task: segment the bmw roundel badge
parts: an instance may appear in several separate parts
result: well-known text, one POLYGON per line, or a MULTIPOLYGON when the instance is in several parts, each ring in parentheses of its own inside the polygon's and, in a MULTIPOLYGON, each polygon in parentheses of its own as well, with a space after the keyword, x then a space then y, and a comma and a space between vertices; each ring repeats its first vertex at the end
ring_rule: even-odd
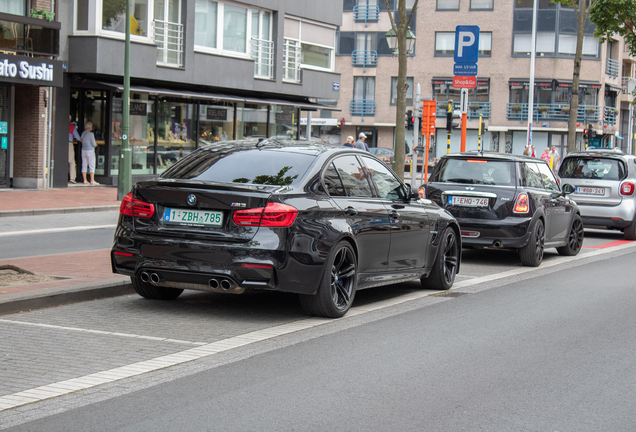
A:
POLYGON ((191 205, 195 205, 197 201, 197 197, 193 194, 189 194, 187 198, 187 204, 193 206, 191 205))

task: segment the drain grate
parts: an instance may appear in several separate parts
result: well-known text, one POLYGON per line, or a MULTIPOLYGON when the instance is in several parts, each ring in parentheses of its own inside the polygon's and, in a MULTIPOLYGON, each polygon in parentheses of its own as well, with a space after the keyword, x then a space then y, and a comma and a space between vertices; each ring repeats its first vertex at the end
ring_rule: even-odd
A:
POLYGON ((461 297, 461 296, 469 294, 470 293, 455 291, 448 291, 446 292, 439 293, 437 294, 433 294, 433 296, 444 297, 461 297))

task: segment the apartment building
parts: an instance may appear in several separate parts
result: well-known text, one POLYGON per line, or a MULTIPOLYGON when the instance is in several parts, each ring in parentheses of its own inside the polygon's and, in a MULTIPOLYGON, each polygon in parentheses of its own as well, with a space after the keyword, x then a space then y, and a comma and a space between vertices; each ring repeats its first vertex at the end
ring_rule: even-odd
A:
MULTIPOLYGON (((328 108, 315 103, 315 99, 334 100, 334 82, 341 81, 335 70, 336 30, 342 19, 340 1, 302 2, 287 0, 227 1, 223 0, 130 0, 130 61, 131 91, 129 140, 131 145, 133 182, 155 176, 198 147, 214 141, 252 136, 299 138, 301 112, 328 108)), ((96 180, 103 184, 117 184, 119 154, 122 139, 124 52, 126 23, 125 0, 77 0, 48 3, 56 13, 52 22, 26 17, 34 6, 25 0, 8 0, 0 4, 0 21, 7 37, 14 27, 26 29, 7 47, 10 64, 38 59, 34 66, 47 69, 43 79, 30 77, 19 80, 0 72, 0 135, 2 146, 0 157, 0 187, 65 187, 69 179, 69 147, 67 130, 69 115, 81 135, 86 122, 91 122, 96 140, 96 180), (7 129, 3 129, 5 117, 9 119, 7 129), (29 169, 21 167, 29 161, 29 169)), ((76 144, 74 150, 79 172, 81 148, 76 144)))
MULTIPOLYGON (((431 141, 431 159, 447 153, 446 113, 449 103, 455 110, 459 109, 460 90, 452 87, 455 31, 456 25, 478 25, 480 30, 478 72, 476 89, 470 89, 466 149, 476 151, 478 143, 479 116, 483 119, 482 149, 517 154, 523 153, 527 137, 530 90, 534 96, 532 141, 539 156, 545 147, 555 145, 562 156, 567 152, 567 133, 577 27, 575 11, 547 0, 538 0, 535 77, 534 88, 530 89, 530 61, 533 0, 435 0, 431 2, 420 2, 409 28, 417 37, 414 52, 407 60, 407 110, 414 110, 415 86, 420 83, 421 99, 437 100, 436 134, 431 141)), ((389 13, 397 19, 397 0, 389 0, 389 12, 382 0, 343 0, 343 22, 338 32, 336 67, 342 75, 341 95, 338 105, 344 118, 343 135, 357 135, 364 131, 371 146, 394 148, 395 109, 398 62, 387 45, 385 34, 391 27, 389 13)), ((634 79, 634 58, 630 57, 621 38, 600 45, 593 35, 594 26, 588 22, 585 29, 577 118, 577 148, 583 148, 582 131, 589 123, 598 134, 593 143, 628 148, 631 95, 626 91, 634 79)), ((450 153, 460 150, 460 130, 452 131, 450 153)), ((411 146, 412 132, 407 130, 406 142, 411 146)), ((407 8, 412 7, 413 1, 407 0, 407 8)), ((416 131, 416 140, 422 138, 416 131)))

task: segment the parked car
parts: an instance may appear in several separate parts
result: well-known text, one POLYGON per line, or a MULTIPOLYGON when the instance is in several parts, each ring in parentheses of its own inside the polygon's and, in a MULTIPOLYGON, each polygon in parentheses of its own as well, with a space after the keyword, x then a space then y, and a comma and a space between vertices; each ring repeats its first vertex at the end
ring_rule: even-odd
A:
POLYGON ((626 240, 636 240, 636 156, 623 154, 619 149, 612 150, 606 149, 591 149, 587 151, 571 153, 565 156, 558 171, 558 175, 561 181, 571 183, 575 188, 572 198, 576 201, 579 207, 584 226, 598 228, 622 230, 626 240))
POLYGON ((463 245, 476 248, 504 248, 518 251, 522 265, 538 267, 543 259, 544 247, 556 247, 560 255, 577 255, 582 247, 584 235, 583 225, 577 204, 567 196, 575 190, 572 185, 566 184, 561 188, 547 164, 540 159, 505 154, 481 153, 463 153, 443 156, 436 165, 427 183, 420 187, 420 196, 429 198, 455 216, 460 225, 463 245))
POLYGON ((370 153, 375 155, 380 159, 387 164, 389 164, 393 163, 394 157, 394 151, 390 149, 378 147, 372 147, 368 149, 370 153))
POLYGON ((240 293, 247 288, 298 293, 302 307, 311 315, 339 317, 348 312, 357 290, 419 278, 424 286, 444 290, 450 288, 460 267, 461 239, 457 222, 449 213, 428 200, 424 200, 377 158, 366 151, 305 141, 244 140, 210 144, 195 151, 168 169, 157 179, 137 183, 122 202, 111 255, 113 272, 130 276, 136 293, 150 299, 175 299, 184 289, 240 293))

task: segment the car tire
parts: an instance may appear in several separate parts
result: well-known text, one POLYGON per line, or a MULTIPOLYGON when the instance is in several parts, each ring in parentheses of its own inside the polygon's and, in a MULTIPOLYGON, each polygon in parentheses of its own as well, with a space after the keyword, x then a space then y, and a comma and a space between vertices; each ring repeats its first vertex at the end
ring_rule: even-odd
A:
POLYGON ((557 251, 560 255, 567 256, 573 256, 577 255, 580 251, 582 247, 584 236, 584 230, 582 221, 581 217, 577 214, 575 216, 571 226, 566 245, 561 247, 557 247, 557 251))
POLYGON ((299 295, 300 303, 304 311, 310 315, 331 318, 339 318, 345 315, 350 308, 355 296, 357 281, 357 258, 351 245, 346 241, 340 241, 332 250, 325 264, 319 287, 315 295, 299 295))
POLYGON ((456 232, 451 227, 447 227, 441 239, 438 247, 435 261, 431 272, 427 278, 421 278, 422 287, 440 290, 449 290, 452 286, 454 282, 460 257, 460 250, 458 243, 456 232))
POLYGON ((159 300, 175 300, 183 291, 183 289, 160 287, 155 286, 147 282, 144 282, 138 277, 131 276, 131 282, 136 293, 145 298, 159 300))
POLYGON ((520 258, 522 265, 532 267, 538 267, 542 262, 544 250, 545 232, 544 223, 540 220, 538 220, 533 228, 531 236, 527 245, 519 250, 520 258))
POLYGON ((636 215, 634 219, 628 227, 624 228, 624 234, 625 240, 636 240, 636 215))

